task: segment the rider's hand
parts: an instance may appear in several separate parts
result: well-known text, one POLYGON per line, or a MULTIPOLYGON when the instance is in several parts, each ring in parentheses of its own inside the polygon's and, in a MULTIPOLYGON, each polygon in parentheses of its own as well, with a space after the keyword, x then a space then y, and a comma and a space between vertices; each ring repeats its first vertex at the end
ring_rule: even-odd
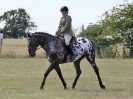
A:
POLYGON ((61 33, 57 32, 56 31, 55 35, 59 35, 61 33))

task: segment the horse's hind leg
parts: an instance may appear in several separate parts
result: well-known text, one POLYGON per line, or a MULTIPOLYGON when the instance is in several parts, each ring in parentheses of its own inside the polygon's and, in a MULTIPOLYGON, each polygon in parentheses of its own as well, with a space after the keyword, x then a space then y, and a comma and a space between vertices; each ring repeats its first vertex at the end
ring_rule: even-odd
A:
POLYGON ((76 71, 76 77, 73 83, 72 88, 75 88, 78 78, 79 79, 81 72, 80 66, 80 62, 82 58, 74 62, 74 66, 76 71))
POLYGON ((99 72, 99 68, 97 66, 95 62, 95 55, 93 56, 92 54, 91 56, 87 55, 86 57, 88 61, 89 61, 93 68, 97 76, 99 83, 100 87, 103 89, 105 89, 105 87, 102 82, 99 72))

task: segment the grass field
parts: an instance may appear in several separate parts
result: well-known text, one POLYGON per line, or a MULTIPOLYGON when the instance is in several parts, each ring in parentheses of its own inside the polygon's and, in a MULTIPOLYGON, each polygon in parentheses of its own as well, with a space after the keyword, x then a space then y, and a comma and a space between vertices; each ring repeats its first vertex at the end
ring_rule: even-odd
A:
POLYGON ((39 91, 40 84, 42 80, 44 72, 47 68, 49 64, 49 63, 46 59, 40 58, 26 58, 20 59, 16 58, 12 59, 8 58, 0 58, 0 99, 133 99, 133 60, 126 60, 118 59, 120 60, 110 59, 97 59, 97 63, 99 67, 101 76, 103 80, 103 82, 106 86, 105 90, 100 89, 96 76, 92 68, 89 63, 85 60, 82 61, 81 64, 82 73, 76 87, 76 89, 71 89, 71 86, 75 76, 75 71, 73 65, 74 64, 68 63, 69 64, 64 64, 60 66, 65 80, 66 80, 67 84, 67 90, 64 90, 62 84, 57 75, 55 71, 52 71, 50 75, 48 76, 45 87, 44 86, 44 91, 39 91))

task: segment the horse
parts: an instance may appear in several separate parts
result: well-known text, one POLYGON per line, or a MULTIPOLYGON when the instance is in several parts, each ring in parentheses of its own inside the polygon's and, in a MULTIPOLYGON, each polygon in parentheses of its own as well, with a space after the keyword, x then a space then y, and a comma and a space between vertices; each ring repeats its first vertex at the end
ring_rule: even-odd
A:
POLYGON ((80 64, 81 61, 85 56, 93 68, 97 76, 101 89, 105 89, 105 85, 103 84, 100 76, 99 69, 95 62, 95 46, 92 41, 86 38, 81 37, 75 38, 77 37, 72 38, 72 40, 70 42, 70 47, 73 54, 71 54, 72 57, 70 58, 70 54, 66 55, 67 53, 67 51, 65 45, 63 41, 59 36, 55 36, 47 33, 41 32, 34 32, 36 33, 28 34, 28 49, 29 55, 30 57, 34 57, 36 55, 36 51, 38 47, 39 46, 40 46, 45 50, 48 57, 48 59, 50 63, 50 65, 44 74, 44 77, 39 90, 44 89, 45 82, 47 77, 52 70, 55 69, 64 87, 64 89, 67 89, 67 85, 63 77, 61 70, 59 66, 59 64, 61 64, 69 62, 73 62, 76 72, 76 76, 74 80, 72 85, 72 89, 74 89, 76 85, 81 73, 80 64))

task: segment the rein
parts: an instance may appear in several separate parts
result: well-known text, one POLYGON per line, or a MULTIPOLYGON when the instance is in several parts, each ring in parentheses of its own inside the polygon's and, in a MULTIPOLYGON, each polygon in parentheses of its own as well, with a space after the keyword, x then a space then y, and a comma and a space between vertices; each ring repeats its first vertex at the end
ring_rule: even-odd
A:
POLYGON ((56 41, 56 45, 58 42, 59 37, 60 38, 63 39, 63 35, 59 35, 59 34, 55 37, 57 37, 56 41))

